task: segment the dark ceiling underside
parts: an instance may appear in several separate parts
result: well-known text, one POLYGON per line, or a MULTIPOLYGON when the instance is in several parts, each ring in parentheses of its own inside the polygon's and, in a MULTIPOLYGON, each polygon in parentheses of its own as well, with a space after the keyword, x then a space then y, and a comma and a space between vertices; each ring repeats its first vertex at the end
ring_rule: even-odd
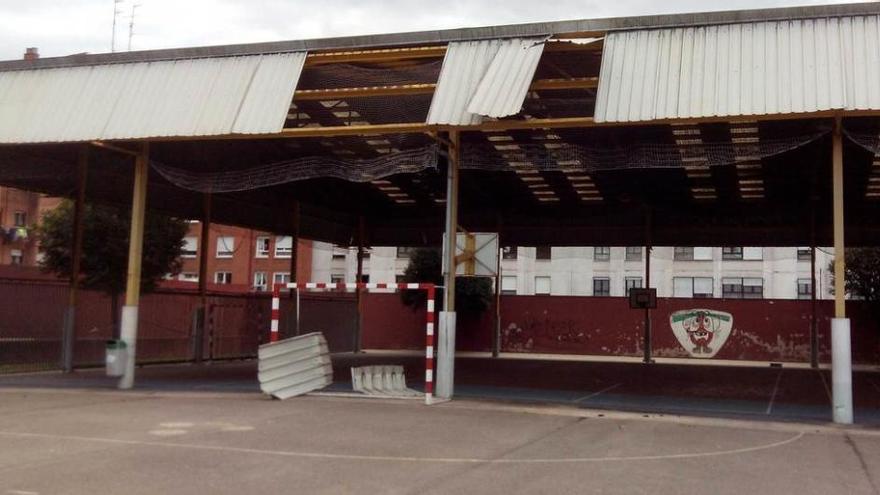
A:
MULTIPOLYGON (((719 145, 736 139, 765 140, 805 136, 829 123, 800 121, 746 124, 704 124, 681 128, 667 126, 539 131, 476 132, 463 135, 464 149, 489 149, 496 166, 491 170, 462 170, 460 192, 460 225, 471 231, 501 231, 503 244, 532 245, 639 245, 648 242, 647 222, 650 215, 650 242, 656 245, 810 245, 812 238, 820 245, 831 244, 830 135, 824 134, 791 150, 755 159, 737 156, 718 165, 687 150, 696 141, 719 144, 718 150, 736 150, 719 145), (646 161, 643 168, 604 162, 599 169, 565 167, 548 158, 525 165, 511 164, 505 150, 547 142, 549 135, 553 142, 620 150, 649 144, 662 151, 663 160, 646 161), (668 149, 680 149, 678 163, 670 162, 668 149)), ((248 191, 213 195, 213 221, 281 233, 292 232, 294 204, 300 202, 300 236, 342 244, 354 242, 359 216, 364 216, 370 245, 426 245, 440 242, 445 204, 445 161, 437 169, 357 183, 334 179, 312 179, 248 191)), ((198 172, 243 169, 302 156, 339 156, 339 149, 356 159, 380 156, 383 148, 408 149, 434 143, 427 135, 384 137, 311 138, 152 144, 151 158, 168 165, 198 172)), ((0 181, 5 185, 69 197, 75 189, 74 170, 79 147, 74 145, 0 146, 0 181)), ((873 153, 847 139, 844 149, 847 231, 849 245, 880 245, 880 169, 873 153)), ((87 193, 90 200, 127 205, 131 200, 132 157, 92 146, 87 193)), ((186 218, 202 218, 202 193, 179 189, 153 171, 150 178, 148 208, 186 218)), ((878 131, 876 119, 850 119, 844 126, 869 135, 878 131)))

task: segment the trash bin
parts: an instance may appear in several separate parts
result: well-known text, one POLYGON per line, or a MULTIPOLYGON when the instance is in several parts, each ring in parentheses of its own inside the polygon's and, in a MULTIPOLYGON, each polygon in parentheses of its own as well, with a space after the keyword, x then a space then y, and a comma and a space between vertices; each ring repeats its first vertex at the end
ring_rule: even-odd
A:
POLYGON ((106 375, 112 377, 120 377, 124 375, 127 361, 127 346, 125 342, 121 340, 108 340, 106 343, 106 353, 105 357, 106 371, 106 375))

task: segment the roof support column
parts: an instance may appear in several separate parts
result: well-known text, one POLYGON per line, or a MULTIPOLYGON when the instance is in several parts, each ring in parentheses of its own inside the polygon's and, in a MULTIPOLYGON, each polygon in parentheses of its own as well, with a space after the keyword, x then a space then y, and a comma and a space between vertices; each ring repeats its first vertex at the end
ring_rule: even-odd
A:
POLYGON ((812 368, 819 369, 818 327, 817 312, 817 291, 816 268, 816 224, 815 201, 811 202, 811 232, 810 236, 811 240, 810 247, 811 301, 810 337, 811 349, 810 359, 812 368))
POLYGON ((450 141, 448 149, 445 241, 444 258, 442 262, 444 274, 444 309, 439 316, 438 326, 439 334, 437 367, 437 375, 434 381, 436 385, 436 396, 443 399, 449 399, 453 396, 454 384, 454 363, 456 328, 455 295, 456 264, 455 260, 458 219, 458 201, 460 146, 460 136, 459 131, 451 131, 449 135, 450 141))
POLYGON ((212 203, 210 194, 203 194, 203 214, 201 224, 199 255, 199 269, 198 288, 200 299, 200 305, 196 312, 193 340, 193 358, 195 362, 199 363, 203 360, 204 350, 204 341, 208 318, 207 288, 208 278, 208 267, 207 269, 210 240, 211 210, 212 203))
MULTIPOLYGON (((645 288, 650 290, 651 284, 651 264, 652 238, 652 210, 648 207, 645 211, 645 288)), ((646 307, 644 316, 643 357, 643 363, 648 364, 653 363, 652 352, 652 338, 651 311, 649 307, 646 307)))
MULTIPOLYGON (((294 201, 292 209, 291 249, 289 283, 298 283, 297 266, 299 255, 300 211, 300 205, 299 201, 294 201)), ((294 305, 293 331, 293 335, 297 336, 300 335, 300 293, 299 289, 292 289, 289 295, 294 305)), ((288 338, 291 333, 288 332, 288 338)))
POLYGON ((89 150, 88 145, 83 145, 79 151, 77 167, 77 182, 76 197, 74 208, 71 273, 69 285, 69 291, 68 306, 64 318, 62 334, 62 368, 65 373, 72 373, 74 365, 76 311, 82 255, 82 247, 84 224, 84 214, 89 150))
POLYGON ((149 144, 145 141, 135 159, 134 176, 128 263, 125 302, 122 310, 121 327, 121 340, 126 344, 126 364, 125 371, 118 383, 118 389, 129 389, 133 387, 134 383, 138 321, 138 307, 140 294, 146 200, 149 163, 149 144))
MULTIPOLYGON (((363 283, 363 269, 364 247, 366 232, 366 223, 365 216, 359 216, 358 225, 356 261, 356 276, 355 283, 363 283)), ((362 318, 362 307, 363 301, 361 288, 355 288, 357 316, 353 341, 353 352, 357 353, 361 352, 362 318)))
POLYGON ((845 315, 845 253, 844 230, 844 171, 841 117, 836 117, 834 125, 832 155, 833 209, 834 265, 835 316, 832 322, 832 377, 833 419, 835 423, 849 424, 853 422, 851 349, 850 322, 845 315))

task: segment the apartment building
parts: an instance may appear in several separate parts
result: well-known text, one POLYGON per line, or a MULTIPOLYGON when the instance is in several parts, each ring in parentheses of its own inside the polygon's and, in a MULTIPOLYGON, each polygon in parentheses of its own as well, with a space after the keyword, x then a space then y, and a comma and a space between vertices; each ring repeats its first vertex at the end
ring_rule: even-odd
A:
MULTIPOLYGON (((272 234, 243 228, 214 224, 210 226, 208 238, 204 243, 201 238, 201 222, 193 221, 190 226, 181 255, 183 263, 182 272, 175 277, 178 281, 199 282, 199 258, 201 249, 207 249, 207 273, 209 277, 208 283, 234 286, 241 290, 269 291, 274 283, 290 283, 292 248, 292 237, 272 234)), ((298 243, 296 271, 298 281, 303 282, 311 279, 312 262, 312 241, 300 239, 298 243)))
POLYGON ((41 194, 7 187, 0 187, 0 264, 10 265, 33 266, 37 265, 39 254, 34 228, 39 221, 44 212, 56 207, 61 200, 57 198, 48 197, 41 194))
MULTIPOLYGON (((810 249, 806 247, 744 247, 655 247, 651 254, 651 286, 657 288, 658 297, 810 299, 812 290, 810 249)), ((556 295, 625 296, 629 288, 645 286, 645 247, 557 247, 543 246, 538 247, 506 247, 501 250, 501 288, 503 293, 527 295, 540 294, 556 295)), ((317 282, 354 282, 356 274, 356 250, 314 242, 312 275, 317 282)), ((373 282, 393 282, 399 280, 407 266, 410 248, 374 247, 365 256, 363 266, 364 279, 373 282)), ((816 250, 817 298, 830 298, 831 280, 828 268, 834 254, 827 247, 816 250)))

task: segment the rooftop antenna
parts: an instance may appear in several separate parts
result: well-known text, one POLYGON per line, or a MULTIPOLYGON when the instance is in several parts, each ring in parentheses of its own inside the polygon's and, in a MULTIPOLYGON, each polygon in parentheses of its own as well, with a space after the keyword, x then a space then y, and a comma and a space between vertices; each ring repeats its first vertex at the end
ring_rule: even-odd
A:
POLYGON ((132 44, 132 40, 134 33, 134 23, 135 19, 136 9, 142 5, 140 4, 133 4, 131 8, 131 12, 129 25, 128 42, 127 50, 131 52, 132 44))
POLYGON ((113 0, 114 8, 112 28, 111 43, 111 52, 115 52, 117 16, 123 12, 119 9, 119 5, 125 0, 113 0))

